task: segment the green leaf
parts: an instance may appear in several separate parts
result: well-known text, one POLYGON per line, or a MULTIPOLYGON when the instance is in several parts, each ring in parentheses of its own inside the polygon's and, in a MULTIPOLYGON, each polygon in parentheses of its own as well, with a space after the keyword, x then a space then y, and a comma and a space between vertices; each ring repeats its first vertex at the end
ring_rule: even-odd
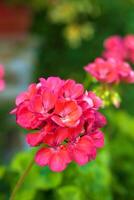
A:
POLYGON ((25 152, 21 152, 17 154, 16 154, 11 162, 10 166, 11 170, 15 172, 22 173, 27 166, 30 161, 33 157, 34 155, 34 151, 23 151, 25 152))
POLYGON ((33 200, 36 194, 36 190, 32 190, 28 188, 23 189, 25 188, 21 188, 21 190, 19 190, 19 193, 18 191, 15 197, 15 200, 33 200))
POLYGON ((112 125, 112 122, 114 126, 118 128, 121 132, 122 134, 126 134, 128 136, 132 139, 134 139, 134 132, 133 134, 134 126, 134 117, 129 115, 127 112, 121 111, 115 112, 113 111, 108 113, 108 117, 109 117, 112 125))
POLYGON ((27 180, 30 185, 36 189, 39 189, 46 190, 55 188, 61 184, 62 178, 62 174, 60 173, 55 173, 51 171, 50 171, 48 167, 44 167, 42 168, 38 166, 35 165, 32 169, 29 175, 28 180, 27 180))
POLYGON ((0 177, 1 179, 4 175, 6 171, 6 167, 4 166, 0 166, 0 177))
POLYGON ((66 186, 64 186, 58 189, 57 192, 57 196, 58 198, 56 199, 61 200, 80 200, 84 199, 82 197, 82 193, 79 187, 70 185, 66 186))

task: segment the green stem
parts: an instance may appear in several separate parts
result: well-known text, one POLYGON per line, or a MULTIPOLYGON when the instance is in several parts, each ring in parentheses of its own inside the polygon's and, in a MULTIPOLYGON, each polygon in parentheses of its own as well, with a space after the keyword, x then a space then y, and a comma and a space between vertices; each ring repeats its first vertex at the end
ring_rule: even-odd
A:
POLYGON ((34 163, 34 159, 32 159, 30 163, 29 163, 27 167, 19 179, 15 186, 14 190, 12 192, 9 200, 14 200, 17 192, 23 183, 25 178, 28 174, 32 167, 34 163))

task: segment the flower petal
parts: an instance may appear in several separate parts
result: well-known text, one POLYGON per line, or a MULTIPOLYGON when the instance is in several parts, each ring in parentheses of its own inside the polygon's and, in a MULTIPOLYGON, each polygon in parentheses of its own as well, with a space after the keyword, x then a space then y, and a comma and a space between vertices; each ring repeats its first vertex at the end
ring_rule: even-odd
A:
POLYGON ((66 162, 65 164, 64 159, 63 161, 59 153, 54 153, 56 154, 53 154, 49 163, 49 166, 52 171, 59 172, 63 171, 66 167, 66 162))
POLYGON ((33 129, 39 126, 40 122, 41 123, 32 112, 29 111, 28 108, 27 104, 21 104, 17 110, 16 115, 16 120, 19 125, 25 128, 29 129, 33 129))
POLYGON ((74 149, 72 153, 73 160, 80 165, 85 165, 87 163, 89 159, 87 154, 85 154, 79 150, 78 149, 74 149))
POLYGON ((98 130, 94 133, 93 133, 90 135, 91 137, 94 141, 95 146, 98 148, 102 148, 104 145, 104 137, 103 133, 99 130, 98 130))
POLYGON ((22 92, 21 94, 16 97, 16 104, 17 106, 24 101, 28 99, 28 93, 26 92, 22 92))
POLYGON ((43 106, 45 111, 47 112, 54 108, 55 102, 57 98, 58 97, 51 92, 49 91, 44 91, 43 96, 43 106))
POLYGON ((64 85, 62 90, 64 91, 62 91, 65 98, 75 99, 81 96, 82 96, 82 95, 84 91, 83 85, 81 84, 75 84, 77 83, 73 80, 67 80, 64 85))
POLYGON ((82 114, 82 110, 80 106, 79 107, 75 101, 58 101, 55 106, 55 114, 58 114, 56 115, 58 116, 54 115, 52 118, 52 120, 56 122, 58 124, 62 126, 66 126, 71 127, 77 126, 79 123, 79 119, 82 114))
POLYGON ((30 133, 26 135, 26 142, 31 146, 36 146, 40 144, 43 140, 45 135, 39 132, 35 133, 30 133))
POLYGON ((36 163, 41 166, 43 166, 47 165, 50 159, 52 154, 51 149, 47 148, 41 148, 36 154, 35 159, 36 163))
POLYGON ((35 95, 35 97, 34 95, 30 101, 29 106, 29 110, 33 112, 40 113, 44 112, 43 111, 43 104, 41 95, 35 95))

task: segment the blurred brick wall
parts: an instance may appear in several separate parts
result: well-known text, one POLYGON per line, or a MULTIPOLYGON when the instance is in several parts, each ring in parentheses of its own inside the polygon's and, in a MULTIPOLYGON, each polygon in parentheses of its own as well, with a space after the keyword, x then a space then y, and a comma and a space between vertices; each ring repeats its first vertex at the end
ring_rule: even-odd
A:
POLYGON ((32 20, 32 13, 30 9, 26 7, 19 6, 7 5, 3 3, 0 3, 0 37, 8 37, 16 35, 22 36, 26 34, 31 24, 32 20))

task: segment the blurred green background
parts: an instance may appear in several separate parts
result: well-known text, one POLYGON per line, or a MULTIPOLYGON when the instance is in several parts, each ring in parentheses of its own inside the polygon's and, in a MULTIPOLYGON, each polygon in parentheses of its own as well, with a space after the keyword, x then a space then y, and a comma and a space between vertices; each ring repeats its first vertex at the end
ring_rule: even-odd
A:
MULTIPOLYGON (((0 13, 0 39, 1 43, 0 52, 0 62, 5 64, 7 88, 4 92, 0 94, 1 99, 0 104, 0 176, 0 200, 8 200, 12 189, 21 173, 22 173, 36 150, 29 150, 25 143, 24 138, 26 131, 18 127, 15 123, 15 118, 9 115, 10 110, 13 108, 16 94, 25 89, 30 82, 37 81, 39 77, 58 76, 62 78, 72 78, 80 82, 85 82, 86 75, 82 67, 101 54, 103 49, 103 43, 104 39, 111 35, 117 35, 134 34, 134 0, 51 0, 7 0, 3 5, 9 8, 7 12, 0 12, 8 18, 9 10, 16 9, 9 15, 14 15, 13 21, 10 24, 10 20, 4 21, 0 13), (22 28, 18 27, 22 22, 22 28), (20 76, 18 79, 17 71, 20 76), (23 11, 19 9, 23 7, 23 11), (14 21, 18 18, 18 22, 14 21)), ((134 200, 134 146, 134 85, 122 85, 120 89, 122 97, 122 103, 120 109, 117 110, 112 107, 105 110, 104 113, 108 119, 108 124, 104 131, 106 139, 106 143, 104 148, 98 152, 97 159, 82 167, 72 164, 63 173, 53 173, 47 168, 42 168, 34 166, 22 187, 16 197, 16 200, 45 200, 49 199, 56 200, 134 200)), ((0 11, 4 10, 0 3, 0 11)))

